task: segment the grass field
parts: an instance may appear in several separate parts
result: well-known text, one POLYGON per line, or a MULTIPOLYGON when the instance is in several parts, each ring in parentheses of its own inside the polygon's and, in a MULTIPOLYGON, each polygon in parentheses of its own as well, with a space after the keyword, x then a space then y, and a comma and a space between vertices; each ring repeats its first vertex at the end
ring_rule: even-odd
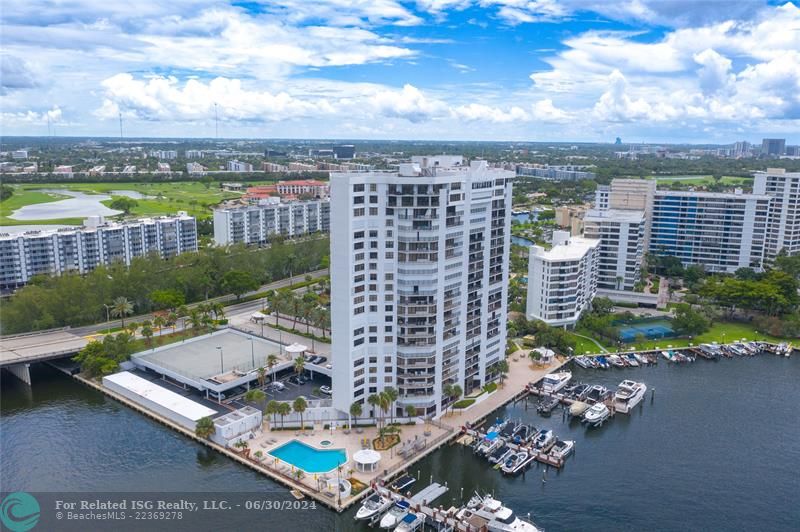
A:
MULTIPOLYGON (((696 186, 705 185, 710 185, 716 183, 712 176, 707 175, 705 176, 649 176, 656 179, 658 185, 668 185, 674 183, 696 186)), ((752 186, 753 178, 737 177, 729 176, 725 176, 720 179, 721 184, 730 186, 735 185, 752 186)))
MULTIPOLYGON (((650 340, 643 342, 635 342, 628 344, 623 344, 626 350, 634 346, 636 350, 647 350, 659 348, 665 348, 670 345, 674 347, 686 347, 692 344, 696 345, 706 343, 727 343, 740 340, 744 338, 750 341, 755 340, 775 342, 790 342, 797 339, 775 337, 756 330, 753 326, 744 323, 722 322, 716 322, 708 332, 693 338, 673 338, 650 340)), ((575 349, 575 353, 595 353, 599 351, 596 346, 587 340, 574 336, 578 344, 575 349)), ((607 347, 611 352, 615 349, 607 347)), ((587 334, 583 330, 580 334, 587 334)))
MULTIPOLYGON (((226 199, 237 198, 240 194, 222 191, 215 182, 208 189, 204 184, 197 182, 124 183, 115 182, 103 183, 50 183, 14 185, 14 196, 0 203, 0 225, 78 224, 82 223, 82 218, 19 221, 8 218, 13 211, 27 205, 49 202, 67 198, 61 195, 40 192, 40 189, 62 189, 82 192, 89 194, 108 194, 116 190, 135 191, 149 197, 144 199, 138 199, 138 206, 132 210, 132 216, 150 216, 172 214, 182 210, 187 211, 190 215, 203 217, 211 215, 211 207, 226 199)), ((114 200, 103 201, 107 207, 114 200)))

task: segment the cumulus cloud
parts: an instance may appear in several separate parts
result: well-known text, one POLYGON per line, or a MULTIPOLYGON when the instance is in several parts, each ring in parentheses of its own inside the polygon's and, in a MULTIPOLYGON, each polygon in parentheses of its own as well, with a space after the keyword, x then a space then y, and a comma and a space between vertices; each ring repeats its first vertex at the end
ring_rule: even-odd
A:
POLYGON ((135 79, 131 74, 121 73, 102 82, 105 92, 103 104, 95 113, 99 118, 115 118, 119 113, 145 120, 176 120, 180 121, 207 120, 214 115, 216 103, 218 115, 235 120, 277 121, 303 117, 316 116, 333 112, 331 104, 325 98, 313 101, 295 98, 284 92, 274 93, 244 89, 240 80, 218 77, 207 83, 192 78, 182 85, 176 77, 155 77, 147 80, 135 79))
POLYGON ((4 112, 0 113, 0 117, 3 123, 7 127, 36 125, 37 126, 47 124, 48 120, 52 123, 57 123, 62 121, 62 111, 57 105, 46 111, 36 111, 32 110, 13 112, 4 112))
POLYGON ((371 107, 381 115, 388 117, 403 118, 412 122, 422 122, 442 115, 447 112, 447 107, 443 102, 426 97, 418 88, 407 83, 400 91, 394 90, 383 90, 371 96, 368 101, 371 107))
POLYGON ((698 70, 699 83, 702 90, 705 94, 713 94, 721 91, 735 82, 735 75, 731 74, 732 61, 710 48, 693 55, 694 59, 700 67, 698 70))

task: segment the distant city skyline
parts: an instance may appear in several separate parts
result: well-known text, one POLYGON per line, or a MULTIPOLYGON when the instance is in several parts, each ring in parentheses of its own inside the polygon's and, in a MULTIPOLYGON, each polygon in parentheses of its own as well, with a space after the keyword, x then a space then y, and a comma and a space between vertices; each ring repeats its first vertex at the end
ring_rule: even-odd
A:
POLYGON ((785 138, 787 145, 800 144, 800 8, 796 3, 747 0, 727 2, 554 0, 348 0, 241 2, 188 0, 170 3, 143 0, 134 6, 113 2, 33 0, 5 5, 0 17, 3 33, 0 68, 3 135, 119 136, 132 137, 258 138, 584 142, 665 143, 728 144, 742 140, 759 143, 762 138, 785 138))

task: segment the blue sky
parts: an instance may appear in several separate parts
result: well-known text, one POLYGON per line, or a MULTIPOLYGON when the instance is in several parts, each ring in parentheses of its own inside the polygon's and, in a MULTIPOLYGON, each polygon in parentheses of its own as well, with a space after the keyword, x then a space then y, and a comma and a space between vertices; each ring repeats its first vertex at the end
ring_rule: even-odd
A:
POLYGON ((793 3, 740 0, 694 2, 671 0, 336 0, 286 0, 231 2, 219 0, 140 0, 135 4, 102 0, 31 0, 5 4, 0 19, 2 25, 0 93, 4 134, 46 135, 48 120, 61 135, 116 135, 120 113, 128 136, 213 136, 215 104, 220 118, 220 134, 227 137, 368 138, 482 140, 585 141, 677 142, 724 143, 776 135, 800 144, 800 8, 793 3))

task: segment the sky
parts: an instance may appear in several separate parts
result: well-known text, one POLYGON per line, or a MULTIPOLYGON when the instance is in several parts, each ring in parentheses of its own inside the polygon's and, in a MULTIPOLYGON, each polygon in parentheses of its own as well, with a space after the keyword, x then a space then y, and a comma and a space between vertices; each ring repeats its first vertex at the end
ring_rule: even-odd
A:
POLYGON ((625 142, 700 143, 721 144, 772 136, 800 145, 800 4, 751 0, 316 0, 229 1, 215 0, 27 0, 5 3, 0 14, 0 124, 5 135, 119 136, 121 115, 123 135, 157 137, 308 138, 612 142, 619 136, 625 142))

